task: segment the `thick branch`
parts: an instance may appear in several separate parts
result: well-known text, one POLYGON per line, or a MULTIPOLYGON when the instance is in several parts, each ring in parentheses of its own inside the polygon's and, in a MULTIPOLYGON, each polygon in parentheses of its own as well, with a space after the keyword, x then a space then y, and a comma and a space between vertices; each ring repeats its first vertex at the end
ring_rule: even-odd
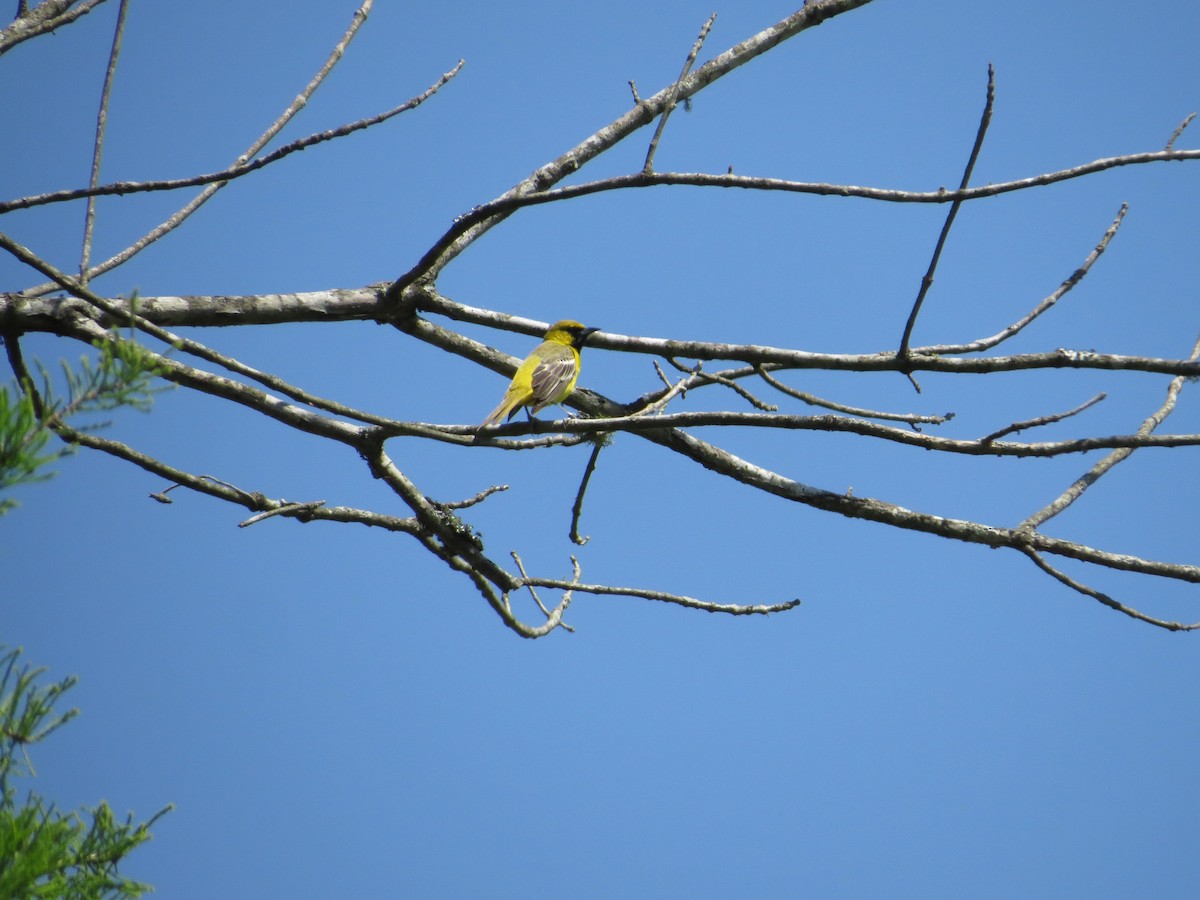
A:
POLYGON ((1200 583, 1200 567, 1142 559, 1131 555, 1105 552, 1073 542, 1021 531, 909 510, 883 501, 834 493, 809 486, 753 464, 684 432, 672 430, 657 433, 649 432, 645 437, 696 461, 706 468, 747 485, 783 498, 851 518, 860 518, 909 530, 919 531, 963 542, 1016 549, 1028 546, 1040 551, 1065 556, 1105 567, 1200 583))
POLYGON ((0 56, 24 41, 47 33, 72 22, 91 11, 106 0, 44 0, 30 9, 26 9, 11 24, 0 30, 0 56))
MULTIPOLYGON (((145 297, 138 300, 137 313, 148 322, 165 326, 218 326, 365 320, 378 320, 384 316, 377 287, 303 293, 233 296, 145 297)), ((830 354, 753 344, 737 344, 638 337, 602 332, 589 337, 589 347, 669 357, 738 361, 753 365, 771 364, 783 369, 876 372, 900 371, 903 364, 894 350, 863 354, 830 354)), ((1187 376, 1200 375, 1200 362, 1060 348, 1048 351, 1004 356, 966 358, 938 354, 938 348, 913 348, 905 365, 916 371, 983 374, 1053 368, 1134 371, 1187 376)), ((20 333, 37 332, 66 333, 63 320, 79 307, 77 301, 56 298, 26 299, 9 294, 0 295, 0 323, 20 333)), ((423 292, 420 308, 456 319, 536 336, 545 331, 547 323, 460 304, 431 292, 423 292)), ((95 318, 102 327, 127 320, 128 302, 118 298, 106 301, 122 313, 95 318)), ((500 372, 504 368, 481 352, 487 348, 475 341, 482 354, 476 360, 500 372)), ((0 248, 21 247, 0 235, 0 248)), ((38 258, 27 251, 29 260, 38 258)))

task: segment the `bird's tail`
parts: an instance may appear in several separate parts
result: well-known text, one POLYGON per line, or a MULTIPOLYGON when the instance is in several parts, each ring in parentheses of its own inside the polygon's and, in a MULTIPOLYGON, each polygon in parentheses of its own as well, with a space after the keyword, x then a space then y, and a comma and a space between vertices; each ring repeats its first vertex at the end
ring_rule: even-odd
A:
POLYGON ((520 404, 520 398, 507 392, 502 401, 481 423, 480 427, 492 426, 501 424, 513 415, 520 404))

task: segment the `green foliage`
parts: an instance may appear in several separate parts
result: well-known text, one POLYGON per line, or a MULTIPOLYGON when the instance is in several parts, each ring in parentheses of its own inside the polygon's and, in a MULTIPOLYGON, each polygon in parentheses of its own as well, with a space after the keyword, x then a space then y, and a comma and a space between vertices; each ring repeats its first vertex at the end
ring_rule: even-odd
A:
MULTIPOLYGON (((7 386, 0 386, 0 492, 6 491, 17 485, 45 480, 51 475, 45 468, 66 451, 44 452, 51 436, 47 427, 38 418, 31 398, 18 393, 14 396, 7 386)), ((9 498, 0 498, 0 516, 16 504, 9 498)))
POLYGON ((150 838, 149 827, 171 808, 164 808, 147 822, 135 824, 131 816, 118 823, 108 805, 102 802, 93 809, 63 815, 31 791, 18 807, 12 778, 35 774, 27 752, 29 746, 42 740, 77 714, 75 709, 56 715, 53 704, 77 681, 70 677, 42 689, 36 682, 44 670, 18 666, 19 648, 0 657, 0 854, 0 898, 22 900, 41 898, 69 898, 83 900, 138 897, 152 888, 119 875, 117 865, 134 848, 150 838))
MULTIPOLYGON (((14 507, 16 502, 2 494, 18 485, 41 481, 52 476, 47 467, 72 450, 70 446, 48 450, 47 445, 55 428, 80 415, 130 407, 144 411, 150 408, 153 394, 164 388, 152 384, 159 372, 150 356, 134 341, 121 338, 114 332, 110 338, 95 343, 97 358, 82 357, 76 369, 62 362, 65 395, 56 395, 49 372, 39 366, 40 386, 27 379, 23 385, 0 386, 0 516, 14 507)), ((108 422, 88 424, 89 429, 104 428, 108 422)))

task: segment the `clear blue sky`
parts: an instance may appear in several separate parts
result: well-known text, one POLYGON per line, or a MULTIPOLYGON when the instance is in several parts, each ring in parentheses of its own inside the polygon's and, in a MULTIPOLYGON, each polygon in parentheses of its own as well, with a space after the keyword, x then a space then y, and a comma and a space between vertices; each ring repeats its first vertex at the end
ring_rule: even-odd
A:
MULTIPOLYGON (((439 500, 462 499, 495 482, 513 486, 470 515, 499 557, 511 546, 541 573, 566 577, 574 550, 589 580, 669 589, 729 602, 806 601, 783 617, 731 619, 617 598, 579 597, 568 616, 577 631, 530 643, 509 633, 467 584, 403 537, 275 519, 241 530, 242 511, 179 490, 169 508, 147 499, 163 482, 94 453, 71 458, 0 522, 0 642, 25 646, 27 660, 82 679, 70 698, 83 715, 35 751, 37 789, 68 809, 106 798, 120 814, 177 804, 124 869, 168 897, 1196 897, 1200 813, 1199 638, 1144 627, 1053 584, 1020 557, 832 517, 736 487, 628 436, 603 455, 581 526, 593 541, 578 551, 565 538, 584 449, 527 455, 390 444, 397 461, 439 500)), ((400 275, 458 214, 493 197, 629 108, 629 78, 647 95, 667 84, 714 7, 706 59, 793 11, 793 3, 644 3, 406 4, 381 1, 339 68, 283 140, 381 111, 420 91, 464 57, 465 71, 423 108, 368 133, 307 151, 223 191, 181 230, 95 285, 111 295, 280 292, 358 286, 400 275)), ((976 183, 1022 177, 1120 153, 1160 149, 1184 115, 1200 107, 1199 12, 1190 4, 1018 0, 1003 4, 883 0, 807 33, 725 79, 670 119, 657 167, 927 189, 956 184, 978 120, 989 61, 997 67, 998 101, 976 183)), ((945 211, 841 199, 665 188, 524 211, 456 260, 439 284, 455 300, 546 320, 570 316, 618 333, 863 352, 894 348, 945 211)), ((1055 288, 1085 257, 1125 201, 1132 205, 1124 230, 1081 288, 1018 346, 1186 356, 1200 326, 1195 267, 1200 165, 1137 167, 964 208, 914 342, 966 340, 999 330, 1055 288)), ((355 1, 267 3, 133 3, 111 111, 104 180, 183 176, 228 164, 303 87, 348 24, 355 1)), ((504 381, 370 323, 200 332, 199 339, 325 395, 396 418, 475 423, 496 403, 504 381)), ((805 433, 723 437, 732 450, 808 483, 1008 527, 1048 502, 1093 461, 961 459, 805 433)), ((175 390, 149 416, 120 412, 108 433, 188 469, 273 495, 404 512, 349 453, 175 390)), ((83 184, 116 3, 0 59, 0 196, 83 184)), ((1075 374, 925 379, 918 397, 900 376, 792 374, 790 384, 848 403, 958 416, 945 434, 971 437, 1110 392, 1094 413, 1043 436, 1132 431, 1161 401, 1166 379, 1075 374)), ((1197 563, 1195 452, 1139 452, 1047 533, 1158 558, 1197 563)), ((9 214, 0 228, 67 269, 76 264, 82 212, 75 206, 9 214)), ((96 256, 119 250, 183 201, 162 195, 102 201, 96 256)), ((656 382, 646 357, 588 352, 582 384, 624 400, 656 382)), ((1197 590, 1110 576, 1093 582, 1156 615, 1200 620, 1197 590)), ((581 173, 593 178, 639 167, 649 131, 581 173)), ((48 363, 81 354, 76 344, 44 338, 26 346, 48 363)), ((1167 430, 1200 432, 1194 385, 1167 430)), ((735 397, 695 391, 679 408, 741 407, 735 397)), ((2 258, 5 290, 41 281, 2 258)), ((519 335, 476 333, 516 354, 533 344, 519 335)))

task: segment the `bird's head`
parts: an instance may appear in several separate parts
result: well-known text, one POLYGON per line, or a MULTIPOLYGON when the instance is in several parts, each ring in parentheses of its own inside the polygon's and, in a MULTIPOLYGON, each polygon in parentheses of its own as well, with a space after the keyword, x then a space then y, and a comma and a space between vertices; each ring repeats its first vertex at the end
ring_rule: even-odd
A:
POLYGON ((561 320, 553 325, 545 334, 545 340, 569 345, 578 349, 582 347, 588 336, 600 329, 586 326, 574 320, 561 320))

